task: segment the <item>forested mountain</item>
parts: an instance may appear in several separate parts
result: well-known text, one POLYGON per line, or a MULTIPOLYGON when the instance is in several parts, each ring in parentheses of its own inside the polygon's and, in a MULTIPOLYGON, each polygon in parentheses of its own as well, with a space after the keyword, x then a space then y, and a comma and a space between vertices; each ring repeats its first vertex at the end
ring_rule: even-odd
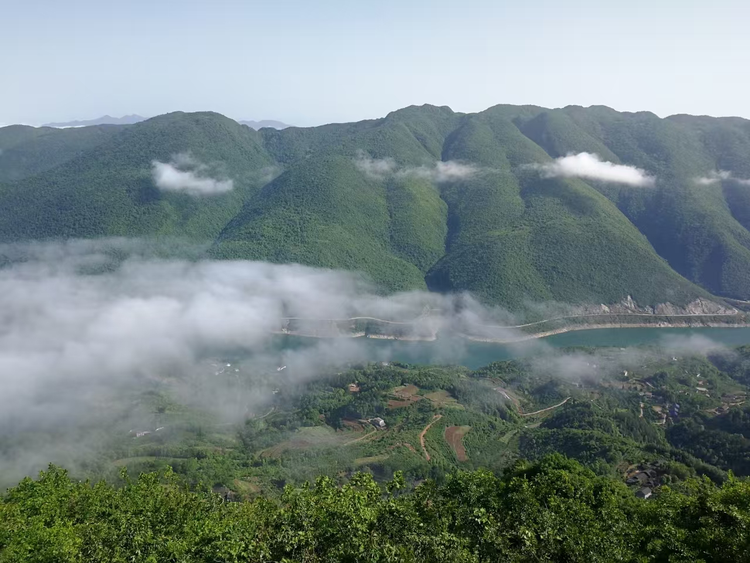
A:
POLYGON ((215 113, 170 113, 134 125, 57 130, 10 127, 0 129, 0 240, 7 242, 39 238, 122 236, 179 236, 210 244, 211 256, 289 262, 362 271, 388 290, 429 287, 438 290, 469 290, 486 301, 517 308, 530 301, 551 300, 570 303, 616 303, 630 295, 640 307, 669 302, 680 306, 708 293, 745 300, 750 297, 750 122, 742 119, 677 116, 661 119, 650 113, 620 113, 605 107, 549 109, 530 106, 497 106, 476 114, 459 114, 444 106, 405 107, 381 119, 319 127, 253 130, 215 113))
POLYGON ((47 127, 36 128, 22 125, 14 125, 0 128, 0 182, 11 182, 49 170, 92 149, 121 130, 119 126, 107 125, 77 128, 64 130, 47 127))

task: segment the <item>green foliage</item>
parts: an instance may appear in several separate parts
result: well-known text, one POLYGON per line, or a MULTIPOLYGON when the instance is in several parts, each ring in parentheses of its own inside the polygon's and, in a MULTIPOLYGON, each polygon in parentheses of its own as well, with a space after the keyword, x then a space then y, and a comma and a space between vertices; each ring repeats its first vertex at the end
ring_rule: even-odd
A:
POLYGON ((377 120, 309 128, 254 131, 214 113, 168 114, 130 126, 105 126, 63 130, 14 126, 0 129, 0 208, 0 241, 40 238, 119 236, 187 237, 210 245, 212 257, 269 260, 360 271, 388 291, 428 287, 442 291, 470 291, 486 301, 522 310, 529 301, 550 300, 571 303, 616 303, 629 295, 642 307, 668 302, 681 306, 705 294, 696 284, 717 295, 750 298, 750 200, 741 183, 728 179, 705 186, 695 179, 723 169, 738 178, 749 178, 750 129, 744 120, 679 117, 661 119, 650 113, 623 114, 601 107, 548 110, 531 106, 497 106, 476 114, 460 115, 445 107, 411 106, 377 120), (658 178, 655 188, 640 188, 576 179, 545 178, 527 165, 542 164, 570 152, 590 151, 609 161, 637 166, 658 178), (225 194, 199 198, 156 190, 151 175, 152 162, 188 152, 207 167, 203 171, 234 180, 235 189, 225 194), (437 160, 456 161, 474 166, 473 172, 433 181, 428 176, 437 160), (383 174, 368 173, 355 164, 361 158, 389 159, 383 174))
POLYGON ((103 143, 122 130, 123 126, 109 125, 62 129, 58 129, 46 127, 38 128, 28 126, 14 125, 0 128, 0 182, 12 182, 50 170, 89 151, 103 143))
POLYGON ((64 471, 53 466, 36 480, 26 479, 0 502, 0 560, 9 562, 122 561, 425 561, 506 562, 555 561, 577 562, 663 560, 741 561, 750 547, 750 483, 733 479, 720 488, 695 480, 678 490, 664 487, 654 500, 638 501, 621 483, 595 475, 557 454, 532 465, 520 463, 500 478, 484 471, 453 474, 442 487, 430 481, 404 495, 405 481, 398 473, 383 491, 368 474, 357 474, 341 487, 329 478, 318 478, 313 486, 287 487, 278 502, 260 498, 244 503, 222 502, 219 496, 199 491, 188 491, 167 475, 145 474, 117 489, 107 484, 72 481, 64 471))

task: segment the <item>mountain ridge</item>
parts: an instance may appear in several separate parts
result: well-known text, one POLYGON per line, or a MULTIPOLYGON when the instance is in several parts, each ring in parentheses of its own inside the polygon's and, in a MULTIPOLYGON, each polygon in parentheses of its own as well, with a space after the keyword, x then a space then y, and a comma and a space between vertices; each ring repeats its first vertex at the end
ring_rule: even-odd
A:
MULTIPOLYGON (((457 113, 445 106, 408 106, 379 119, 316 127, 254 130, 213 112, 167 114, 119 129, 58 160, 47 170, 34 168, 10 175, 0 154, 0 202, 8 211, 0 215, 0 240, 103 236, 183 236, 212 243, 211 257, 267 260, 362 271, 387 291, 427 288, 440 291, 470 291, 485 301, 517 309, 530 302, 553 301, 575 304, 616 304, 629 295, 643 308, 671 302, 676 308, 710 294, 737 299, 750 299, 750 188, 750 122, 741 118, 713 118, 683 115, 660 118, 649 112, 623 113, 601 106, 552 109, 501 104, 474 114, 457 113), (192 170, 176 170, 185 177, 232 179, 234 188, 225 194, 197 198, 156 188, 152 168, 154 162, 170 163, 179 154, 193 160, 192 170)), ((1 128, 0 149, 11 151, 24 144, 39 150, 30 161, 47 161, 36 131, 1 128)), ((85 128, 56 131, 70 139, 85 128)))

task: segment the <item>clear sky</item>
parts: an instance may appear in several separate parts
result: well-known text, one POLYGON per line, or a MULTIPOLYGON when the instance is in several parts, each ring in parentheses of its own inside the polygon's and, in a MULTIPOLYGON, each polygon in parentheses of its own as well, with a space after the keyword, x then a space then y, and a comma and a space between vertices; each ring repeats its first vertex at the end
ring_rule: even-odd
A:
POLYGON ((433 103, 469 113, 500 103, 552 106, 602 104, 628 111, 649 110, 661 115, 683 113, 750 116, 750 0, 460 0, 245 0, 0 0, 0 123, 38 123, 134 113, 150 116, 175 110, 214 110, 239 119, 277 119, 301 126, 378 117, 405 105, 433 103))

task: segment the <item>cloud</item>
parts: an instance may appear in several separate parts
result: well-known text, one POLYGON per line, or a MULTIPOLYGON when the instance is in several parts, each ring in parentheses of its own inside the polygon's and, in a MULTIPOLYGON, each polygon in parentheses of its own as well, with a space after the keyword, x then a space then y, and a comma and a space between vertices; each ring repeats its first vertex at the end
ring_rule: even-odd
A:
POLYGON ((483 170, 472 164, 463 163, 456 161, 438 161, 431 165, 425 165, 417 167, 399 167, 392 158, 374 159, 360 151, 354 161, 357 168, 372 178, 381 179, 392 176, 401 178, 408 177, 414 177, 423 178, 435 183, 444 183, 464 180, 479 173, 483 170))
POLYGON ((560 157, 549 163, 528 165, 529 168, 539 170, 545 178, 559 177, 588 179, 611 183, 618 183, 640 187, 649 187, 655 185, 655 178, 649 175, 643 170, 633 166, 617 164, 601 160, 597 154, 583 152, 576 154, 569 154, 564 157, 560 157))
POLYGON ((427 179, 436 183, 441 183, 459 181, 472 177, 481 171, 477 166, 454 161, 438 161, 432 166, 425 166, 403 169, 397 173, 402 176, 414 176, 427 179))
MULTIPOLYGON (((145 415, 123 410, 121 397, 134 397, 148 389, 165 389, 235 422, 245 412, 271 400, 266 377, 278 378, 275 366, 286 363, 285 378, 310 379, 343 363, 391 359, 390 345, 411 346, 408 342, 383 341, 376 347, 359 338, 307 339, 304 345, 281 350, 279 334, 291 317, 322 335, 336 325, 329 320, 372 317, 395 321, 393 325, 405 338, 431 337, 442 328, 469 331, 475 322, 504 322, 468 296, 410 292, 385 297, 357 274, 298 266, 241 261, 180 260, 159 258, 167 249, 138 241, 118 239, 0 246, 0 429, 0 480, 12 480, 41 469, 48 462, 71 464, 97 448, 91 434, 124 435, 132 426, 144 425, 145 415), (247 359, 241 398, 232 377, 211 365, 213 358, 237 354, 247 359)), ((459 360, 462 348, 436 350, 435 360, 459 360)), ((346 333, 351 323, 345 320, 341 330, 346 333)))
POLYGON ((208 167, 202 164, 186 153, 182 153, 173 156, 170 162, 166 163, 153 160, 152 165, 152 174, 154 182, 159 189, 166 191, 182 192, 195 196, 206 196, 222 194, 232 190, 234 186, 232 179, 217 180, 207 175, 208 167))
POLYGON ((699 185, 712 185, 724 181, 731 181, 742 185, 746 185, 750 186, 750 179, 735 178, 731 172, 719 170, 717 171, 712 171, 706 176, 694 178, 699 185))
MULTIPOLYGON (((524 335, 513 327, 522 322, 500 308, 485 307, 467 294, 439 294, 413 290, 387 296, 354 273, 260 262, 199 260, 189 247, 171 248, 189 259, 163 259, 171 247, 166 243, 118 239, 8 245, 0 245, 0 473, 0 485, 8 484, 53 462, 75 469, 77 461, 94 459, 107 443, 121 443, 130 428, 152 429, 153 412, 138 404, 137 398, 147 391, 159 391, 185 405, 207 410, 226 422, 242 421, 248 411, 268 410, 275 389, 283 382, 291 386, 333 371, 349 363, 398 359, 417 362, 462 363, 470 346, 460 335, 511 341, 524 335), (369 341, 352 338, 288 339, 280 334, 294 323, 295 331, 326 335, 348 334, 355 318, 367 323, 366 317, 392 321, 388 326, 405 338, 431 338, 441 330, 441 338, 425 359, 426 346, 406 341, 369 341), (217 359, 231 356, 238 359, 220 363, 217 359), (275 369, 286 364, 282 375, 275 369)), ((620 365, 624 359, 563 354, 545 341, 534 340, 519 346, 534 358, 534 367, 552 377, 600 376, 620 365)), ((688 351, 706 347, 703 342, 670 341, 668 346, 688 351)))
POLYGON ((357 168, 369 176, 377 179, 381 179, 392 174, 397 167, 395 162, 392 158, 380 159, 374 159, 365 154, 363 151, 359 151, 358 155, 354 161, 357 168))

